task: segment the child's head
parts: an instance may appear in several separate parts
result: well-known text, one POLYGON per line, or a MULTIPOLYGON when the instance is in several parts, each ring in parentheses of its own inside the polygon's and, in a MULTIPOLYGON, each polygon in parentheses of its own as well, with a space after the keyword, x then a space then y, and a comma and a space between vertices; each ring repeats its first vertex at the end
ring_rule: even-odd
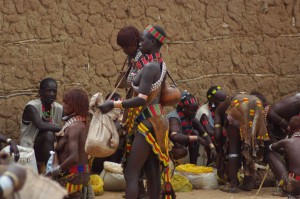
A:
POLYGON ((290 120, 289 122, 290 132, 292 134, 298 132, 300 132, 300 117, 299 115, 295 115, 297 116, 293 116, 290 120))

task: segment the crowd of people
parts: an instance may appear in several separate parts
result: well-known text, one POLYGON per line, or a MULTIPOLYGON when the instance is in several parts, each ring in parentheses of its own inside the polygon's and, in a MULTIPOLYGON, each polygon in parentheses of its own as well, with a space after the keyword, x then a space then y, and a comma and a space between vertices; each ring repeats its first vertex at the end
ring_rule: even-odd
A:
MULTIPOLYGON (((22 116, 20 141, 20 145, 34 149, 39 173, 50 177, 60 183, 69 193, 68 198, 93 198, 89 185, 89 176, 91 172, 100 173, 103 168, 103 162, 107 160, 122 163, 126 185, 125 198, 131 199, 148 197, 152 199, 165 198, 177 198, 170 182, 169 169, 169 161, 181 159, 189 154, 189 163, 196 164, 199 157, 199 146, 203 146, 208 158, 206 165, 216 167, 221 191, 236 193, 240 191, 250 191, 256 187, 252 181, 256 171, 255 164, 269 165, 276 179, 281 195, 300 196, 300 161, 297 157, 300 150, 300 94, 283 99, 270 105, 261 93, 255 91, 248 93, 240 92, 230 97, 218 84, 207 89, 207 99, 201 101, 187 91, 182 91, 180 101, 173 105, 173 110, 166 114, 162 103, 164 84, 167 78, 168 70, 160 50, 166 39, 166 32, 159 26, 149 26, 140 33, 134 26, 127 26, 121 29, 117 36, 117 43, 123 50, 127 57, 125 64, 127 69, 117 81, 116 86, 125 90, 126 95, 123 99, 118 93, 113 93, 111 99, 106 101, 98 107, 104 115, 113 109, 118 108, 123 110, 122 120, 116 120, 115 124, 120 134, 120 142, 116 154, 105 158, 95 158, 92 165, 88 165, 88 155, 85 151, 85 142, 87 138, 89 126, 89 103, 88 96, 83 89, 73 89, 64 93, 62 105, 55 101, 58 87, 56 80, 51 78, 45 78, 40 83, 38 98, 27 103, 22 116), (46 172, 46 165, 50 155, 49 151, 56 151, 56 166, 46 172), (244 176, 242 182, 238 178, 238 172, 242 168, 244 176), (143 179, 147 179, 147 191, 143 185, 143 179), (163 178, 163 186, 160 185, 163 178)), ((12 174, 13 168, 8 168, 0 178, 0 193, 4 198, 9 192, 20 190, 20 184, 14 185, 15 181, 25 177, 18 174, 12 174)), ((15 142, 0 135, 0 141, 6 142, 11 145, 11 150, 15 155, 15 161, 18 161, 19 153, 15 142)))

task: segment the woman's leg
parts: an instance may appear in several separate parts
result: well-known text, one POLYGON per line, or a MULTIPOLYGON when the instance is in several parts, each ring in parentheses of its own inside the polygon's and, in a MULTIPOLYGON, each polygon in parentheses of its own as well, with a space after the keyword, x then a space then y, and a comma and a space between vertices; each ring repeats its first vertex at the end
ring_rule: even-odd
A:
POLYGON ((47 162, 50 156, 50 151, 53 151, 54 149, 54 143, 55 137, 54 132, 48 131, 44 132, 40 132, 37 136, 34 142, 34 148, 37 162, 47 162))
POLYGON ((50 151, 54 151, 54 143, 55 137, 54 132, 48 131, 44 132, 39 132, 39 133, 35 139, 34 144, 34 149, 37 163, 38 171, 41 175, 41 173, 45 173, 46 169, 46 164, 48 160, 50 157, 50 151))
POLYGON ((237 175, 239 169, 240 163, 240 146, 241 148, 240 134, 239 129, 231 125, 228 126, 229 142, 229 152, 228 156, 229 160, 229 165, 230 169, 229 170, 230 183, 232 187, 236 187, 238 186, 238 182, 237 175))
POLYGON ((238 191, 238 183, 237 174, 240 164, 240 151, 241 143, 240 138, 239 129, 231 125, 228 125, 227 129, 227 133, 229 138, 229 149, 228 160, 229 158, 228 165, 229 169, 227 170, 229 171, 228 173, 230 180, 230 186, 225 185, 221 187, 220 186, 220 190, 227 192, 237 193, 238 191))
POLYGON ((126 199, 136 199, 138 198, 139 188, 138 181, 140 176, 140 172, 142 167, 148 158, 151 151, 151 147, 150 147, 149 143, 146 142, 145 138, 142 134, 138 133, 135 136, 132 146, 131 151, 128 157, 126 167, 124 171, 124 174, 126 182, 126 196, 125 194, 126 199))
POLYGON ((278 181, 281 180, 283 175, 287 173, 288 173, 288 171, 285 163, 278 153, 270 151, 268 153, 268 159, 269 165, 271 169, 274 174, 275 177, 278 181))
POLYGON ((189 151, 190 161, 191 164, 195 164, 195 165, 197 164, 197 160, 199 155, 199 147, 200 145, 196 142, 192 142, 194 143, 190 143, 188 147, 189 151))
POLYGON ((160 197, 160 190, 161 188, 160 183, 161 185, 160 178, 161 174, 160 171, 159 160, 156 155, 153 151, 151 151, 147 160, 145 164, 145 168, 147 177, 147 192, 149 193, 150 197, 150 199, 159 199, 160 197))

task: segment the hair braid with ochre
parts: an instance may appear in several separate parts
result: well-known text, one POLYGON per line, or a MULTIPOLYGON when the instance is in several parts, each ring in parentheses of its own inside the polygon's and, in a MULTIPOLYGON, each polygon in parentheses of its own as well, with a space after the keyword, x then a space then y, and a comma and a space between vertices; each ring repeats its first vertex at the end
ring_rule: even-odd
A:
POLYGON ((82 90, 80 89, 73 89, 71 90, 70 90, 65 93, 64 92, 63 99, 64 103, 65 103, 73 107, 75 113, 79 115, 84 117, 88 115, 89 107, 89 102, 87 94, 82 90))
POLYGON ((140 41, 141 43, 141 37, 140 33, 135 27, 131 26, 127 26, 125 27, 124 27, 118 32, 117 37, 117 44, 122 47, 128 47, 133 45, 137 45, 138 48, 140 41))

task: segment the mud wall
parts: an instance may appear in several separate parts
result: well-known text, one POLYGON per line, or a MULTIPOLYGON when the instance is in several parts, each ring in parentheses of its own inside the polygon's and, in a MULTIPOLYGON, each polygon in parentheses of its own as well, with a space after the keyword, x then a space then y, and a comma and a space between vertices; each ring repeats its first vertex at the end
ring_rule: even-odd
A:
POLYGON ((162 52, 168 67, 174 78, 182 89, 187 89, 198 97, 201 101, 205 101, 205 92, 212 85, 219 84, 230 94, 240 91, 249 91, 253 89, 263 92, 271 102, 299 91, 300 81, 300 0, 181 0, 23 0, 1 0, 0 5, 0 107, 0 131, 17 139, 19 135, 19 125, 23 108, 27 101, 35 98, 40 80, 45 77, 54 77, 58 82, 59 86, 58 101, 61 101, 61 96, 64 91, 74 87, 83 88, 90 94, 100 91, 106 93, 112 90, 117 74, 120 70, 125 57, 121 49, 116 45, 116 35, 119 29, 126 25, 135 25, 140 31, 149 24, 158 24, 165 28, 169 40, 163 48, 162 52))

